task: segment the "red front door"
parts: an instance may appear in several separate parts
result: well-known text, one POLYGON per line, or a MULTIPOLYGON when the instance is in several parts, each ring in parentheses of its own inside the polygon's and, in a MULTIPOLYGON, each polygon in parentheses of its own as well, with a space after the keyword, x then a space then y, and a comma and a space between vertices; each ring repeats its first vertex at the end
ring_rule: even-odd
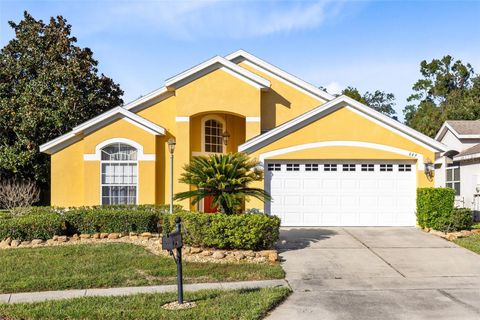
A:
POLYGON ((216 213, 218 208, 218 206, 212 207, 213 201, 213 196, 207 196, 209 197, 205 197, 203 201, 204 201, 204 212, 207 213, 216 213))

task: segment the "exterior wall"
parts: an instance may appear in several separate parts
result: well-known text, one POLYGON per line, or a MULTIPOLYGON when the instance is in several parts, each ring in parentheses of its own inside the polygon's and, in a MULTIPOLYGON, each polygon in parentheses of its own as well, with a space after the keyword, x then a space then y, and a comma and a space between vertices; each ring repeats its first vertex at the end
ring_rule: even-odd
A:
MULTIPOLYGON (((310 124, 273 142, 250 155, 259 158, 267 152, 302 144, 326 141, 351 141, 366 142, 389 146, 413 152, 422 155, 424 160, 436 158, 434 152, 364 117, 346 108, 341 108, 310 124)), ((326 148, 310 149, 294 152, 274 158, 293 159, 321 159, 325 158, 334 159, 375 159, 379 160, 410 159, 417 162, 417 172, 417 187, 433 186, 433 181, 427 178, 423 170, 423 163, 418 163, 415 157, 408 157, 394 153, 365 148, 349 147, 336 147, 334 148, 326 148)), ((263 208, 261 202, 252 199, 246 206, 250 208, 263 208)), ((263 187, 263 182, 259 182, 255 187, 263 187)))
POLYGON ((461 162, 460 171, 460 197, 457 197, 460 203, 456 202, 461 206, 462 202, 464 207, 470 208, 478 210, 480 208, 474 208, 473 203, 474 198, 473 195, 477 193, 476 189, 480 184, 480 160, 476 159, 476 160, 465 161, 461 162))
POLYGON ((448 129, 444 136, 440 141, 441 142, 448 146, 450 150, 455 150, 460 152, 473 146, 479 143, 480 143, 480 139, 464 139, 460 140, 449 130, 448 129))
MULTIPOLYGON (((151 134, 140 128, 124 120, 117 120, 111 124, 91 133, 82 140, 52 155, 52 173, 51 177, 52 185, 52 198, 51 203, 55 206, 67 206, 100 205, 100 160, 84 160, 84 154, 95 154, 95 150, 97 145, 107 140, 117 138, 125 138, 134 141, 143 146, 145 154, 156 154, 156 140, 155 135, 151 134)), ((138 204, 152 204, 156 202, 156 185, 155 181, 156 169, 156 165, 155 161, 145 161, 139 160, 138 165, 138 204)))
POLYGON ((300 91, 292 86, 255 68, 244 62, 243 62, 238 65, 270 81, 271 83, 271 88, 261 93, 261 130, 269 130, 298 116, 324 103, 323 101, 300 91))
POLYGON ((79 141, 59 151, 51 156, 51 205, 60 207, 79 206, 84 205, 84 180, 83 141, 79 141))

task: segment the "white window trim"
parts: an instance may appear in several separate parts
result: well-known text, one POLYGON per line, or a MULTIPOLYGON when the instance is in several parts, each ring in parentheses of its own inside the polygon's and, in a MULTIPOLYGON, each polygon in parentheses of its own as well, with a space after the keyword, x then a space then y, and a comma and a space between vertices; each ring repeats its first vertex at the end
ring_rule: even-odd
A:
POLYGON ((452 184, 452 186, 451 188, 455 190, 455 186, 454 188, 455 183, 458 183, 459 185, 460 190, 459 195, 456 194, 456 190, 455 192, 455 195, 456 197, 461 196, 462 192, 461 194, 462 189, 461 176, 459 178, 461 179, 458 180, 454 180, 454 173, 455 169, 456 169, 460 170, 460 175, 461 175, 461 171, 460 165, 453 165, 455 166, 450 166, 445 168, 445 187, 447 187, 447 184, 452 184), (452 180, 448 181, 448 176, 447 171, 450 170, 452 171, 452 180))
POLYGON ((101 149, 109 144, 117 142, 124 143, 129 143, 127 141, 131 141, 131 146, 137 148, 137 156, 137 160, 124 160, 118 161, 104 160, 98 159, 100 160, 99 164, 100 168, 99 183, 100 187, 99 194, 99 204, 102 205, 102 185, 103 187, 102 178, 102 164, 107 163, 136 163, 136 180, 137 178, 136 186, 135 205, 138 205, 139 201, 139 188, 140 184, 139 173, 139 156, 140 150, 136 147, 139 146, 140 147, 143 155, 143 148, 140 144, 128 139, 118 138, 116 139, 110 139, 103 142, 96 147, 96 152, 97 154, 99 149, 101 154, 101 149))
POLYGON ((209 152, 205 151, 205 125, 206 121, 210 120, 214 120, 220 122, 222 125, 224 133, 226 129, 226 122, 223 118, 216 115, 207 115, 201 119, 201 150, 202 154, 218 154, 225 153, 225 146, 222 140, 222 151, 221 153, 209 152))
POLYGON ((125 138, 113 138, 104 141, 98 144, 95 148, 95 154, 83 154, 84 161, 101 161, 101 149, 106 146, 113 143, 122 143, 127 144, 137 149, 137 161, 155 161, 156 158, 156 154, 144 154, 144 150, 142 145, 132 140, 125 138))

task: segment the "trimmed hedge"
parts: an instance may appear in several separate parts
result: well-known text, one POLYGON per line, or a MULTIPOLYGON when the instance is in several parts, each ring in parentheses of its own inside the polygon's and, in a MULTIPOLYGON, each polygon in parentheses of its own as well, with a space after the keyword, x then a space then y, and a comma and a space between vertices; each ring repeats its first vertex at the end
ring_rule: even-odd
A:
POLYGON ((432 228, 438 230, 435 226, 437 226, 437 222, 443 217, 448 216, 454 208, 454 203, 455 191, 450 188, 417 188, 417 223, 423 228, 432 228))
POLYGON ((79 209, 67 211, 63 215, 66 222, 68 234, 82 233, 89 234, 103 232, 109 233, 146 232, 158 232, 159 213, 153 211, 114 209, 103 209, 79 208, 79 209))
MULTIPOLYGON (((242 214, 238 215, 210 214, 183 211, 177 212, 172 215, 168 214, 168 206, 105 206, 103 207, 89 207, 70 209, 43 207, 31 208, 23 212, 24 216, 9 214, 0 216, 0 240, 10 237, 18 240, 49 239, 56 235, 69 235, 87 233, 91 234, 104 232, 109 233, 148 232, 157 233, 161 224, 164 233, 175 228, 174 218, 178 216, 182 217, 185 244, 189 245, 228 249, 262 250, 271 248, 279 238, 280 218, 262 214, 242 214)), ((181 208, 176 206, 177 211, 181 208)))
POLYGON ((212 247, 220 249, 233 249, 260 250, 272 248, 274 243, 278 240, 279 236, 280 221, 279 217, 262 214, 242 214, 234 215, 197 213, 193 212, 182 212, 171 215, 165 215, 163 220, 164 232, 173 231, 175 227, 174 221, 177 216, 181 217, 184 229, 183 234, 184 243, 188 245, 197 246, 212 247))
POLYGON ((45 213, 43 214, 39 214, 16 217, 3 217, 0 221, 0 240, 5 239, 9 237, 23 241, 27 240, 40 239, 46 240, 51 238, 55 235, 63 235, 66 231, 65 221, 59 214, 53 213, 45 213))
POLYGON ((462 208, 454 208, 455 191, 450 188, 419 188, 417 191, 417 223, 423 228, 430 228, 441 231, 447 232, 470 229, 473 223, 473 216, 470 209, 462 208))

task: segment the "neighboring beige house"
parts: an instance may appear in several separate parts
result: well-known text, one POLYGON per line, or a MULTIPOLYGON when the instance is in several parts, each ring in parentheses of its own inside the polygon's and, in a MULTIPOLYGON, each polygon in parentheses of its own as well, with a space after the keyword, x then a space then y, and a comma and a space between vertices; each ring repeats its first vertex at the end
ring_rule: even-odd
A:
POLYGON ((450 187, 456 190, 456 200, 457 206, 471 208, 476 212, 476 219, 480 218, 480 120, 453 120, 444 122, 435 139, 443 143, 448 147, 448 151, 444 153, 435 161, 435 186, 450 187))

